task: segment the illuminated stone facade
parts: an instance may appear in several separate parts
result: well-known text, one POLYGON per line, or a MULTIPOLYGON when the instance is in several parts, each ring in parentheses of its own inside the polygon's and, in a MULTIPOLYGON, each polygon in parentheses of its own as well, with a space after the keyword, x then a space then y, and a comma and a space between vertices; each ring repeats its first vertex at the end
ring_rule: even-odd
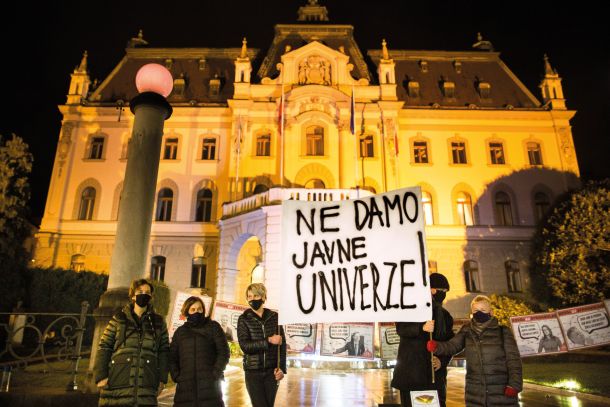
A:
POLYGON ((528 256, 536 222, 557 196, 578 183, 578 168, 569 123, 576 111, 567 110, 561 89, 561 79, 545 58, 542 103, 517 79, 496 53, 477 42, 475 50, 462 52, 392 50, 384 41, 381 48, 362 54, 354 39, 352 26, 306 21, 290 25, 276 25, 274 42, 265 56, 243 43, 241 48, 189 48, 163 49, 148 47, 141 35, 131 41, 120 63, 100 85, 91 89, 86 54, 72 76, 67 102, 60 107, 63 118, 44 217, 37 238, 35 264, 108 273, 133 117, 125 107, 136 94, 134 79, 137 69, 150 61, 165 65, 175 77, 174 90, 168 99, 174 111, 165 128, 150 249, 151 273, 178 291, 200 286, 222 299, 244 302, 243 288, 252 280, 252 270, 259 264, 254 277, 270 285, 270 304, 276 303, 279 272, 279 224, 273 222, 282 199, 331 199, 381 191, 420 184, 426 195, 427 238, 430 267, 447 275, 451 285, 448 307, 461 316, 466 303, 477 290, 486 293, 526 292, 529 281, 528 256), (352 94, 355 99, 355 136, 350 129, 352 94), (281 137, 280 103, 283 93, 285 99, 283 137, 281 137))

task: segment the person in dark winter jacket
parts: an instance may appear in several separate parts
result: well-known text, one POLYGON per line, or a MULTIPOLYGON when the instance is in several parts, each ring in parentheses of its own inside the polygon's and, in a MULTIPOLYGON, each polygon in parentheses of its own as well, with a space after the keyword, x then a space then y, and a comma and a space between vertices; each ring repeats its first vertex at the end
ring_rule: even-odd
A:
POLYGON ((256 283, 250 285, 246 291, 246 297, 251 308, 243 312, 238 319, 237 334, 239 344, 244 354, 243 364, 245 375, 246 387, 253 407, 273 407, 279 383, 287 372, 286 367, 286 343, 283 329, 278 324, 278 314, 263 307, 266 297, 266 289, 264 285, 256 283))
POLYGON ((128 293, 133 303, 127 305, 112 318, 104 331, 100 340, 94 366, 95 380, 100 391, 99 406, 156 406, 158 395, 167 381, 169 344, 167 328, 164 319, 154 312, 150 303, 153 292, 153 286, 144 278, 132 282, 128 293))
POLYGON ((464 325, 455 337, 446 342, 429 341, 426 349, 439 355, 452 355, 465 350, 465 357, 467 365, 465 395, 466 406, 471 407, 519 406, 518 394, 522 389, 522 366, 520 357, 514 337, 510 329, 499 324, 497 319, 492 316, 491 302, 488 297, 480 295, 473 299, 471 306, 472 318, 471 322, 464 325))
POLYGON ((185 301, 181 310, 182 315, 187 318, 186 322, 175 331, 170 346, 170 371, 172 379, 177 385, 174 400, 174 407, 224 407, 223 397, 221 387, 221 381, 224 377, 223 372, 228 363, 230 354, 228 344, 223 330, 219 323, 210 319, 205 316, 205 306, 200 298, 192 296, 185 301))
POLYGON ((401 403, 403 407, 411 407, 410 391, 419 390, 437 390, 441 406, 445 406, 446 394, 446 388, 447 366, 452 356, 431 357, 430 353, 426 351, 425 346, 430 337, 430 331, 435 340, 447 340, 453 338, 453 317, 441 306, 449 289, 449 283, 445 276, 433 272, 430 276, 430 284, 433 301, 433 320, 422 323, 410 323, 400 322, 396 323, 396 329, 400 339, 396 365, 394 369, 391 386, 400 390, 401 403), (435 383, 432 383, 432 371, 434 367, 435 383))

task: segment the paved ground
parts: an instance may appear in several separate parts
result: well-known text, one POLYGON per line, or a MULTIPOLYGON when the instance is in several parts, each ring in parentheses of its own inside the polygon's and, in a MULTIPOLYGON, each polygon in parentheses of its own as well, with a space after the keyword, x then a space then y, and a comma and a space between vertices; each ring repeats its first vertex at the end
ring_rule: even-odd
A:
MULTIPOLYGON (((304 369, 291 368, 286 378, 281 382, 275 406, 282 407, 286 406, 295 407, 375 407, 384 403, 399 403, 399 393, 390 387, 391 369, 375 369, 344 371, 335 371, 315 369, 304 369)), ((527 388, 521 395, 521 406, 531 407, 554 406, 579 407, 610 406, 610 402, 588 399, 577 396, 563 396, 549 392, 544 388, 539 387, 535 389, 527 388)), ((223 388, 226 407, 251 407, 244 383, 243 371, 235 370, 227 375, 223 388)), ((448 379, 448 407, 464 406, 464 368, 450 368, 448 379)), ((161 395, 159 406, 172 406, 173 389, 169 389, 161 395)))

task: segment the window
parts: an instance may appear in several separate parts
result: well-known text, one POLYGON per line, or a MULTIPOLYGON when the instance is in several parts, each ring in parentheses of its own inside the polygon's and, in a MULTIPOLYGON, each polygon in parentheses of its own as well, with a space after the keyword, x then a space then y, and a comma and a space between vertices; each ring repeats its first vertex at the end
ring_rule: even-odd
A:
POLYGON ((422 201, 425 223, 427 225, 434 225, 432 198, 430 193, 423 191, 422 192, 422 201))
POLYGON ((472 260, 464 261, 464 272, 466 287, 467 292, 479 292, 480 290, 478 263, 472 260))
POLYGON ((532 142, 528 142, 527 145, 527 151, 530 165, 543 165, 542 159, 541 148, 539 143, 532 142))
POLYGON ((443 84, 443 91, 444 97, 449 99, 454 98, 455 98, 455 84, 454 82, 444 81, 443 84))
POLYGON ((71 260, 70 269, 74 271, 79 272, 84 270, 85 262, 85 256, 81 254, 76 254, 71 257, 71 260))
POLYGON ((163 159, 170 160, 176 160, 177 158, 178 144, 178 138, 167 138, 165 141, 164 149, 163 154, 163 159))
POLYGON ((413 150, 414 162, 417 163, 429 163, 428 154, 428 149, 427 142, 425 141, 415 141, 413 144, 413 150))
POLYGON ((534 213, 536 221, 539 222, 543 219, 546 213, 550 206, 550 201, 548 195, 543 192, 537 192, 534 197, 534 213))
POLYGON ((201 159, 204 160, 214 160, 215 158, 216 144, 216 138, 204 138, 203 141, 202 146, 202 150, 201 159))
POLYGON ((503 226, 513 226, 513 220, 511 206, 511 202, 510 198, 508 194, 504 192, 498 192, 495 196, 495 208, 496 224, 503 226))
POLYGON ((473 220, 472 205, 471 199, 469 194, 463 192, 459 192, 457 196, 456 201, 456 207, 458 216, 458 220, 460 225, 472 225, 474 224, 473 220))
POLYGON ((83 190, 81 196, 80 205, 78 217, 79 220, 92 220, 96 195, 96 190, 92 187, 88 187, 83 190))
POLYGON ((209 189, 205 188, 198 191, 197 195, 196 212, 196 222, 210 222, 211 218, 212 204, 213 192, 209 189))
POLYGON ((503 145, 501 142, 493 142, 489 143, 489 150, 491 162, 493 164, 502 165, 500 164, 505 164, 505 158, 504 154, 503 145))
POLYGON ((374 157, 374 153, 373 136, 371 135, 366 135, 361 137, 360 138, 360 157, 363 158, 367 158, 374 157))
POLYGON ((522 291, 520 274, 520 270, 518 262, 510 260, 505 262, 505 267, 507 278, 508 292, 520 292, 522 291))
POLYGON ((419 82, 413 81, 409 81, 408 84, 408 96, 411 98, 419 98, 420 94, 420 87, 419 82))
POLYGON ((311 156, 320 156, 324 155, 324 129, 319 126, 309 126, 306 131, 306 155, 311 156))
POLYGON ((487 82, 480 81, 477 85, 477 88, 481 99, 489 99, 490 97, 491 88, 491 84, 487 82))
POLYGON ((466 143, 464 142, 451 142, 451 146, 452 154, 453 164, 466 164, 467 162, 466 151, 466 143))
POLYGON ((156 221, 171 221, 172 210, 173 200, 173 191, 168 188, 163 188, 158 192, 157 208, 156 221))
POLYGON ((166 258, 163 256, 153 256, 151 262, 151 266, 150 279, 154 281, 164 281, 165 270, 166 262, 166 258))
POLYGON ((104 142, 104 137, 93 137, 91 141, 90 152, 89 157, 87 158, 97 160, 102 159, 103 150, 104 142))
POLYGON ((209 84, 209 96, 212 97, 218 97, 220 92, 221 83, 220 79, 216 73, 214 77, 215 78, 210 79, 209 84))
POLYGON ((207 266, 204 257, 194 257, 192 263, 191 281, 190 286, 192 287, 201 288, 205 288, 206 284, 206 276, 207 266))
POLYGON ((256 156, 266 156, 266 157, 270 156, 270 145, 271 135, 269 134, 262 134, 257 136, 256 145, 256 156))

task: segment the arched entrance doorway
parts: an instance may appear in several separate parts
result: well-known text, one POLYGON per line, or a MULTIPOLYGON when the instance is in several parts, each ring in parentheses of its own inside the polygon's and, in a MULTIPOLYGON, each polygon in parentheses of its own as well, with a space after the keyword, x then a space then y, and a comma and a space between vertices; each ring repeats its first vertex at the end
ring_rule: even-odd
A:
MULTIPOLYGON (((257 236, 250 236, 241 246, 237 255, 235 267, 237 271, 235 290, 235 298, 238 303, 247 304, 245 293, 246 288, 253 282, 253 278, 258 280, 260 277, 260 267, 258 268, 263 259, 261 243, 257 236), (256 275, 252 275, 254 271, 256 271, 256 275)), ((257 282, 264 282, 264 275, 263 277, 263 281, 254 281, 257 282)))

